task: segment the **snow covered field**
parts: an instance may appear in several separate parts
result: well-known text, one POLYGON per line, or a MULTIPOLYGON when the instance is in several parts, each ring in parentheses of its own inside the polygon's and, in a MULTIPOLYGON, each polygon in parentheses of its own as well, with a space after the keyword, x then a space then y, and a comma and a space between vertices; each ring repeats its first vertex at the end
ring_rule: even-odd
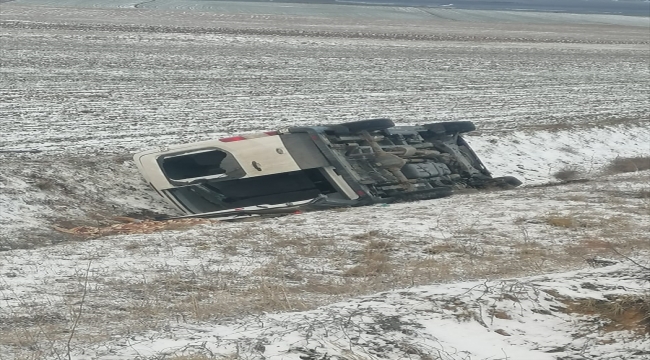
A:
POLYGON ((414 9, 379 8, 371 17, 353 15, 366 7, 355 7, 345 16, 334 16, 343 7, 325 6, 273 13, 246 3, 246 11, 224 1, 213 9, 103 7, 71 0, 58 9, 55 3, 18 1, 0 4, 0 359, 177 359, 649 359, 650 172, 644 171, 619 173, 607 168, 616 157, 650 157, 650 84, 648 18, 618 16, 455 11, 454 16, 402 16, 414 9), (513 191, 461 194, 445 199, 304 214, 245 222, 210 222, 192 226, 171 225, 164 231, 83 237, 53 229, 116 224, 118 215, 142 219, 158 214, 174 214, 142 181, 129 155, 143 148, 292 125, 343 122, 384 115, 404 124, 472 119, 480 130, 467 138, 495 175, 516 175, 526 186, 513 191), (567 183, 556 179, 558 171, 574 174, 567 183))

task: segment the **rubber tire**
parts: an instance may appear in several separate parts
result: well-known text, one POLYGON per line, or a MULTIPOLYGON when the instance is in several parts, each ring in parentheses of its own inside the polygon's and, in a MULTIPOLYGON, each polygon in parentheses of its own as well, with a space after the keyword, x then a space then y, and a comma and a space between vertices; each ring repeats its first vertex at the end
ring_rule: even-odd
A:
POLYGON ((453 134, 470 132, 476 130, 476 127, 473 122, 469 121, 456 121, 452 122, 446 122, 427 124, 423 125, 423 127, 433 132, 437 133, 441 133, 443 132, 450 135, 453 134))
POLYGON ((392 120, 385 118, 379 118, 377 119, 371 119, 352 122, 344 123, 337 125, 344 127, 348 129, 350 133, 357 133, 365 130, 368 131, 373 131, 385 129, 396 126, 392 120))

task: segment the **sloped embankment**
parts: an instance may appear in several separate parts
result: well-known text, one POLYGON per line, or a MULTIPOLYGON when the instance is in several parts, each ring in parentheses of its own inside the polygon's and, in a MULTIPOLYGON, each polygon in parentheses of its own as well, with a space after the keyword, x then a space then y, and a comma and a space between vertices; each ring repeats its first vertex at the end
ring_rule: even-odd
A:
MULTIPOLYGON (((65 241, 70 235, 53 230, 53 226, 68 228, 79 226, 102 226, 114 224, 116 216, 127 216, 139 218, 151 218, 160 214, 176 214, 174 209, 169 208, 144 182, 128 154, 121 156, 97 155, 73 156, 43 153, 0 154, 0 205, 4 210, 0 215, 0 224, 3 228, 0 238, 0 250, 31 247, 65 241)), ((641 123, 634 125, 622 125, 581 129, 554 129, 499 132, 491 131, 469 136, 470 143, 495 176, 514 175, 524 180, 526 186, 554 182, 554 174, 564 169, 572 169, 580 173, 581 177, 593 178, 597 176, 609 162, 618 157, 650 156, 650 128, 641 123)))

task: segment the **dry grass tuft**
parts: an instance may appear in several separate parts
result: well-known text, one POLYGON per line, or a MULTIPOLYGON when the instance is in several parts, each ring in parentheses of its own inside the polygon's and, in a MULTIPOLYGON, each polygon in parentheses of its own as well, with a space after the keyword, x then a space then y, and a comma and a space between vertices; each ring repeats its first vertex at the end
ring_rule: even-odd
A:
POLYGON ((381 232, 377 230, 371 230, 364 233, 358 234, 352 236, 352 239, 358 241, 366 241, 371 240, 381 235, 381 232))
POLYGON ((604 240, 592 238, 587 238, 565 247, 564 250, 565 254, 572 256, 580 257, 586 259, 598 256, 602 256, 613 255, 612 251, 613 245, 609 242, 604 240))
POLYGON ((548 251, 542 244, 535 242, 524 242, 526 243, 521 243, 513 245, 513 249, 515 250, 515 253, 521 257, 528 258, 542 258, 547 255, 548 251))
POLYGON ((580 168, 573 166, 569 166, 561 169, 553 174, 553 177, 558 180, 566 182, 567 181, 575 180, 579 178, 583 177, 583 172, 580 168))
POLYGON ((645 157, 628 157, 624 158, 618 157, 610 162, 605 169, 606 173, 611 174, 615 174, 629 172, 634 172, 646 170, 650 170, 650 155, 645 157))
POLYGON ((355 286, 347 282, 336 282, 331 280, 323 281, 318 279, 314 277, 314 278, 307 279, 306 283, 296 288, 296 291, 303 293, 305 292, 310 293, 318 294, 335 295, 351 294, 353 291, 350 290, 355 286))
MULTIPOLYGON (((164 357, 165 360, 237 360, 242 358, 235 353, 228 355, 215 355, 213 354, 209 355, 202 353, 197 353, 193 354, 175 355, 169 357, 164 357)), ((158 357, 155 358, 158 359, 158 357)))
POLYGON ((377 252, 369 252, 365 254, 361 263, 349 269, 345 273, 346 276, 359 277, 377 276, 383 274, 389 273, 392 271, 393 267, 389 260, 389 257, 385 254, 377 252))
POLYGON ((642 199, 650 199, 650 189, 641 189, 643 190, 639 190, 637 196, 642 199))
POLYGON ((586 240, 581 240, 579 243, 580 246, 587 249, 610 249, 614 246, 609 242, 604 240, 598 239, 584 239, 586 240))
POLYGON ((643 336, 650 335, 650 296, 627 295, 617 296, 606 296, 606 300, 593 299, 563 300, 567 305, 566 312, 595 316, 602 320, 601 330, 606 332, 617 331, 631 331, 643 336))
POLYGON ((131 241, 131 242, 125 245, 124 248, 127 250, 136 250, 141 248, 142 246, 142 244, 136 241, 131 241))
POLYGON ((492 317, 499 319, 502 319, 509 320, 513 318, 506 312, 502 310, 490 309, 488 310, 488 314, 492 317))
POLYGON ((436 255, 444 253, 460 252, 460 250, 457 245, 449 242, 445 243, 436 245, 431 245, 427 247, 423 250, 424 253, 430 255, 436 255))
POLYGON ((549 215, 546 219, 546 223, 550 225, 555 227, 568 228, 572 228, 576 227, 577 222, 573 216, 567 215, 549 215))
POLYGON ((306 308, 300 303, 296 303, 291 301, 288 294, 288 290, 285 286, 268 282, 262 282, 257 289, 253 289, 252 292, 256 294, 257 297, 256 302, 258 311, 290 311, 303 310, 306 308))
POLYGON ((115 224, 108 226, 99 227, 87 226, 80 226, 72 228, 66 228, 59 226, 53 226, 54 229, 60 232, 87 238, 92 238, 120 234, 143 234, 168 230, 182 230, 200 224, 205 224, 214 223, 216 220, 197 218, 187 218, 185 219, 175 219, 156 221, 150 220, 138 221, 134 218, 132 222, 115 224))
POLYGON ((412 283, 425 284, 434 281, 440 281, 448 279, 454 276, 454 272, 459 269, 448 262, 432 258, 428 259, 410 261, 406 263, 406 272, 410 273, 412 283))
POLYGON ((570 201, 579 202, 585 202, 589 199, 588 198, 586 195, 578 194, 575 194, 567 196, 563 199, 570 201))
POLYGON ((391 273, 393 269, 388 252, 392 249, 392 244, 382 241, 373 240, 367 244, 359 260, 359 264, 349 269, 345 272, 345 276, 360 277, 376 276, 378 275, 391 273))
POLYGON ((190 355, 183 355, 173 356, 166 359, 171 360, 211 360, 216 358, 212 357, 202 354, 192 354, 190 355))
POLYGON ((367 251, 387 252, 392 250, 393 248, 393 243, 385 241, 377 240, 371 240, 366 246, 367 251))

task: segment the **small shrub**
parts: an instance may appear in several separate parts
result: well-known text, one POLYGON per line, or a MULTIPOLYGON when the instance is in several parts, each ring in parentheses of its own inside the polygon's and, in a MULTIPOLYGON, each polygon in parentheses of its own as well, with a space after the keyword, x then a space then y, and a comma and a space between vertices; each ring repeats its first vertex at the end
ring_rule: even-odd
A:
POLYGON ((573 166, 568 166, 570 167, 565 167, 554 173, 553 176, 556 179, 562 181, 569 181, 577 179, 583 176, 582 171, 580 168, 573 166))
POLYGON ((620 173, 641 171, 650 169, 650 157, 628 157, 624 158, 618 157, 609 163, 606 168, 606 172, 610 174, 615 174, 620 173))
POLYGON ((39 179, 38 181, 34 183, 34 186, 43 191, 49 191, 54 189, 55 187, 55 183, 53 180, 49 179, 39 179))

